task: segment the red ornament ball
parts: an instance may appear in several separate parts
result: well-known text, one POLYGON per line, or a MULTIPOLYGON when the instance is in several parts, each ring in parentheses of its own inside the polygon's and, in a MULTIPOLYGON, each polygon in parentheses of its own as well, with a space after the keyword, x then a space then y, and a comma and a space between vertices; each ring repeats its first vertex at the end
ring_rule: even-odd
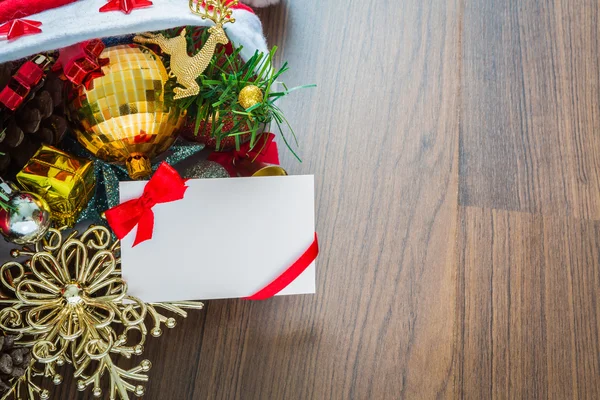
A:
MULTIPOLYGON (((212 123, 219 123, 219 119, 217 115, 214 119, 200 122, 198 132, 194 133, 196 122, 191 118, 186 118, 180 130, 180 136, 187 140, 203 144, 210 149, 221 151, 226 151, 235 149, 236 145, 236 136, 227 136, 234 129, 235 124, 232 116, 223 117, 223 126, 220 132, 213 134, 212 123), (220 138, 219 142, 216 138, 220 138)), ((240 145, 250 140, 251 134, 247 133, 238 136, 240 145)), ((248 131, 249 129, 245 122, 238 124, 238 131, 248 131)))

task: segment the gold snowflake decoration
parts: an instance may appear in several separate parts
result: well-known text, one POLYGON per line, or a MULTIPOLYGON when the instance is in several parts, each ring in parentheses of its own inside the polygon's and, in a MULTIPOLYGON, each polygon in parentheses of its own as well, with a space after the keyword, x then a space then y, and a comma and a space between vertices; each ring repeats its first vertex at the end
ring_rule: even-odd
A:
POLYGON ((186 317, 185 308, 201 309, 203 305, 198 302, 164 303, 147 303, 127 294, 127 283, 121 278, 119 242, 113 241, 109 230, 102 226, 92 226, 79 236, 76 230, 63 239, 63 230, 51 229, 46 239, 36 245, 35 251, 27 248, 12 253, 13 257, 30 256, 24 263, 14 261, 6 263, 0 268, 0 279, 3 285, 14 293, 15 299, 1 301, 10 305, 0 312, 0 330, 20 335, 19 344, 31 347, 34 362, 25 376, 16 382, 12 394, 23 399, 48 398, 49 392, 32 383, 32 376, 51 377, 55 384, 62 383, 62 376, 57 373, 57 367, 67 363, 74 367, 78 390, 82 391, 91 386, 95 397, 102 397, 101 380, 103 376, 108 375, 108 399, 129 399, 130 392, 139 397, 144 394, 144 386, 140 383, 148 381, 147 373, 151 367, 150 361, 144 360, 130 370, 119 368, 113 361, 113 355, 133 356, 142 354, 147 332, 145 321, 148 315, 155 323, 150 333, 156 337, 161 335, 161 323, 171 329, 176 323, 175 319, 161 314, 159 308, 186 317), (43 367, 37 370, 35 362, 43 367), (139 334, 130 335, 134 330, 139 334))

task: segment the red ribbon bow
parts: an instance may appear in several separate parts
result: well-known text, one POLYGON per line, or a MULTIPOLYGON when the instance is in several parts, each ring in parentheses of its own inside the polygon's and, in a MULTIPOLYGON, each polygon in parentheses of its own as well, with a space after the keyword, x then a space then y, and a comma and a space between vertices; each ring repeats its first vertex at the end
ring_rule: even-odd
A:
POLYGON ((245 158, 249 158, 256 162, 279 165, 279 161, 277 144, 274 141, 275 136, 273 133, 263 134, 257 141, 251 149, 249 141, 241 145, 239 150, 233 150, 225 152, 214 152, 209 155, 208 160, 216 162, 223 166, 232 177, 238 176, 235 169, 235 162, 245 158))
POLYGON ((139 198, 128 201, 110 209, 105 212, 106 218, 116 236, 120 239, 124 238, 137 224, 138 228, 133 246, 152 238, 154 223, 154 214, 152 209, 156 204, 170 202, 182 199, 187 188, 185 184, 186 180, 182 179, 178 172, 164 161, 159 167, 145 187, 142 196, 139 198))

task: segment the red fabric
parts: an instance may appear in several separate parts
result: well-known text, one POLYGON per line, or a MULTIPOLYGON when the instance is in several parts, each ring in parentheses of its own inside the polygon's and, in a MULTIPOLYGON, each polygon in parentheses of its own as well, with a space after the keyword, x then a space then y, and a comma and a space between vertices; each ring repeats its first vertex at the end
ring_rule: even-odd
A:
POLYGON ((244 4, 240 3, 236 4, 238 5, 232 6, 231 7, 231 8, 236 9, 241 9, 250 12, 254 14, 254 10, 250 7, 244 4))
POLYGON ((317 234, 315 233, 314 241, 299 259, 295 262, 285 271, 268 285, 251 296, 244 298, 248 300, 263 300, 274 296, 286 287, 297 278, 300 274, 304 272, 309 265, 315 260, 319 252, 317 234))
POLYGON ((124 238, 137 224, 138 228, 133 246, 152 238, 152 234, 154 227, 154 215, 152 208, 155 204, 170 202, 182 199, 187 188, 185 184, 186 180, 182 179, 178 172, 169 165, 163 162, 159 167, 145 187, 142 196, 137 199, 130 200, 106 211, 105 214, 107 220, 115 235, 120 239, 124 238))
POLYGON ((238 176, 237 175, 234 165, 235 161, 245 158, 250 158, 254 161, 263 163, 279 165, 279 161, 277 144, 273 141, 275 136, 272 132, 261 136, 251 150, 249 142, 241 145, 239 150, 233 150, 225 152, 214 152, 209 155, 208 160, 216 162, 224 167, 232 177, 238 176))
MULTIPOLYGON (((240 2, 239 1, 237 5, 233 5, 229 4, 234 0, 230 0, 227 2, 231 9, 239 9, 244 10, 250 12, 254 14, 254 12, 252 8, 240 2)), ((205 8, 206 6, 205 1, 202 1, 202 7, 205 8)), ((196 2, 198 1, 194 1, 194 4, 198 3, 196 2)))
POLYGON ((0 24, 12 20, 26 17, 50 9, 62 6, 73 2, 77 0, 4 0, 0 2, 0 24))

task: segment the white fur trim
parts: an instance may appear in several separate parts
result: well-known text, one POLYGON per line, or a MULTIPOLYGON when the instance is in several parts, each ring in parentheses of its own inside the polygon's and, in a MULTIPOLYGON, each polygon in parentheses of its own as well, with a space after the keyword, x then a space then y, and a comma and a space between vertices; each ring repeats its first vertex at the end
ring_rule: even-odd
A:
POLYGON ((279 0, 242 0, 244 3, 252 7, 267 7, 279 3, 279 0))
MULTIPOLYGON (((68 5, 30 16, 25 18, 42 22, 42 34, 24 36, 12 41, 0 41, 0 63, 15 60, 45 51, 49 51, 68 46, 85 40, 143 32, 167 29, 185 25, 206 26, 213 24, 190 12, 187 0, 152 0, 155 5, 142 9, 135 9, 128 15, 117 11, 113 12, 99 13, 99 8, 106 4, 107 0, 80 0, 68 5)), ((242 9, 237 9, 232 12, 236 22, 226 24, 224 27, 228 36, 235 46, 244 46, 241 56, 246 60, 256 52, 267 52, 267 44, 262 32, 262 25, 257 15, 242 9)))

